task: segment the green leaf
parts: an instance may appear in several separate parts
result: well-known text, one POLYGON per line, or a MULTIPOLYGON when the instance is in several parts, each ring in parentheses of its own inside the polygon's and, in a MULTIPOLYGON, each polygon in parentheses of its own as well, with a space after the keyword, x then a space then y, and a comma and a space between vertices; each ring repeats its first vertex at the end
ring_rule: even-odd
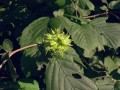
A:
POLYGON ((26 77, 30 77, 38 75, 37 67, 36 62, 40 59, 35 59, 34 57, 34 59, 27 56, 24 56, 24 54, 21 58, 20 64, 22 72, 23 72, 26 77))
MULTIPOLYGON (((39 73, 38 69, 38 64, 39 62, 39 67, 43 67, 42 66, 42 64, 46 62, 47 62, 47 60, 45 56, 45 52, 43 52, 43 48, 41 45, 39 48, 39 51, 37 52, 36 53, 33 57, 27 56, 23 54, 20 61, 20 64, 22 71, 26 77, 36 77, 38 74, 39 73)), ((39 68, 40 69, 42 68, 39 68)))
POLYGON ((102 44, 99 42, 98 38, 98 34, 94 28, 90 25, 89 24, 85 25, 79 25, 74 23, 71 29, 69 30, 71 31, 68 31, 72 37, 72 38, 74 42, 75 43, 80 47, 84 49, 85 51, 84 50, 84 55, 87 57, 89 57, 91 53, 91 51, 95 51, 93 50, 98 47, 99 50, 102 50, 103 48, 102 44))
POLYGON ((114 86, 114 90, 120 90, 120 81, 117 81, 114 86))
MULTIPOLYGON (((36 43, 41 44, 42 38, 43 40, 43 36, 46 32, 47 34, 49 20, 51 20, 47 17, 43 17, 41 18, 40 18, 34 21, 26 27, 22 33, 22 36, 20 38, 20 43, 21 47, 22 47, 32 44, 36 43)), ((38 62, 42 63, 44 59, 44 55, 43 54, 45 53, 41 52, 44 50, 41 50, 41 46, 35 46, 37 47, 33 47, 25 50, 21 59, 21 66, 22 70, 27 77, 34 76, 36 76, 38 74, 37 67, 37 62, 38 62)))
POLYGON ((104 24, 106 24, 106 19, 107 21, 108 17, 101 17, 94 19, 89 23, 96 26, 100 26, 104 24))
POLYGON ((91 0, 79 0, 80 6, 80 8, 82 4, 82 8, 85 9, 86 7, 86 5, 89 9, 90 10, 94 10, 95 7, 94 6, 90 1, 91 0), (84 8, 83 6, 84 4, 84 8))
POLYGON ((2 45, 4 50, 7 52, 8 52, 12 51, 13 47, 13 46, 12 42, 8 39, 6 39, 3 41, 3 45, 2 45))
POLYGON ((72 22, 68 19, 65 17, 59 17, 51 19, 50 24, 51 27, 55 28, 60 26, 61 28, 65 28, 72 37, 72 39, 76 45, 77 44, 80 47, 84 49, 85 50, 84 55, 87 57, 92 57, 90 56, 94 55, 95 49, 98 48, 100 50, 104 50, 104 45, 115 49, 119 47, 120 45, 120 37, 119 39, 120 31, 120 24, 116 23, 106 23, 106 21, 108 17, 102 17, 94 19, 88 24, 84 25, 80 25, 72 22))
POLYGON ((106 57, 104 60, 104 65, 107 70, 108 73, 110 74, 113 70, 118 69, 118 65, 117 67, 116 65, 112 59, 111 57, 106 57))
POLYGON ((99 89, 100 90, 114 90, 114 82, 111 77, 106 76, 104 77, 100 77, 94 78, 94 81, 97 86, 99 89))
MULTIPOLYGON (((80 68, 80 71, 78 71, 82 74, 84 74, 84 68, 82 67, 86 67, 85 66, 79 56, 73 48, 69 47, 67 51, 65 52, 64 53, 64 58, 67 59, 73 60, 80 68)), ((58 58, 60 58, 59 56, 58 58)))
POLYGON ((72 26, 72 22, 67 18, 63 16, 60 17, 52 18, 49 23, 50 27, 51 25, 51 28, 55 29, 58 28, 58 27, 63 29, 64 28, 68 29, 69 30, 72 26))
POLYGON ((80 69, 78 65, 73 62, 73 58, 68 57, 58 58, 59 57, 51 59, 49 60, 52 61, 48 64, 45 76, 45 80, 47 87, 46 85, 46 90, 98 90, 98 89, 94 83, 93 82, 93 81, 83 75, 79 74, 80 69))
POLYGON ((120 66, 120 58, 118 57, 116 57, 113 59, 115 63, 119 68, 120 66))
POLYGON ((22 79, 18 81, 18 83, 20 87, 19 86, 20 89, 18 90, 40 90, 39 87, 39 85, 37 81, 36 80, 28 79, 22 79))
POLYGON ((111 1, 109 4, 109 8, 112 9, 120 9, 120 1, 111 1))
POLYGON ((104 5, 99 8, 102 10, 108 11, 108 7, 104 5))
POLYGON ((88 10, 82 9, 78 7, 77 11, 79 12, 81 18, 83 16, 88 16, 91 12, 88 10))
POLYGON ((17 81, 15 80, 19 77, 18 76, 15 69, 14 65, 13 65, 11 60, 8 55, 7 53, 7 59, 9 67, 11 78, 14 80, 12 81, 17 81))
MULTIPOLYGON (((21 47, 22 47, 32 44, 37 43, 41 44, 42 38, 43 40, 43 36, 47 31, 48 27, 48 23, 50 19, 47 17, 43 17, 41 18, 40 18, 34 21, 26 27, 22 33, 22 36, 20 38, 20 43, 21 47)), ((30 55, 31 57, 35 55, 39 50, 39 48, 37 47, 34 47, 30 48, 26 50, 25 49, 26 55, 30 55)))
POLYGON ((95 68, 96 69, 103 70, 105 68, 102 60, 99 58, 95 56, 94 56, 90 59, 92 59, 89 63, 89 65, 95 68))
MULTIPOLYGON (((98 47, 99 47, 100 50, 103 49, 103 46, 100 45, 102 45, 97 38, 98 34, 91 25, 83 25, 83 26, 73 23, 68 19, 65 17, 59 17, 51 19, 50 23, 51 27, 55 28, 61 26, 59 27, 63 28, 65 27, 68 32, 72 37, 72 39, 76 44, 84 49, 85 49, 85 55, 88 56, 86 57, 91 56, 91 51, 93 50, 94 53, 94 49, 98 47), (82 33, 84 34, 81 34, 82 33), (83 43, 84 42, 86 43, 83 43)), ((93 52, 92 56, 94 54, 93 52)))
POLYGON ((94 27, 98 33, 99 35, 98 34, 98 39, 102 45, 108 46, 115 49, 119 47, 120 45, 120 37, 119 39, 120 31, 120 24, 116 23, 106 23, 106 21, 107 17, 99 17, 101 18, 97 18, 93 20, 92 20, 90 24, 94 26, 94 27))
POLYGON ((65 5, 66 1, 67 0, 55 0, 55 4, 56 4, 61 7, 65 5))
POLYGON ((6 82, 4 82, 0 83, 0 89, 5 90, 40 90, 38 83, 36 80, 28 79, 21 79, 15 82, 10 82, 12 81, 6 82))
POLYGON ((120 74, 120 67, 117 71, 118 74, 120 74))
POLYGON ((69 56, 67 57, 72 56, 74 61, 82 65, 83 67, 84 65, 79 56, 73 48, 69 47, 69 48, 65 53, 67 54, 64 54, 69 56))
POLYGON ((64 10, 62 9, 57 10, 59 11, 54 11, 53 13, 55 17, 62 16, 64 15, 64 10))
POLYGON ((101 0, 102 2, 108 5, 108 4, 107 0, 101 0))

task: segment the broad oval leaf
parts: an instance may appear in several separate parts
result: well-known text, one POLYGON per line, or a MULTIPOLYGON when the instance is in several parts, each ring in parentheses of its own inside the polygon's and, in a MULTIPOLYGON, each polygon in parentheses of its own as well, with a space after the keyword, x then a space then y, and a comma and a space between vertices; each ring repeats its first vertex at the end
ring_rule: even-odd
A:
MULTIPOLYGON (((20 38, 20 43, 21 47, 22 47, 32 44, 36 43, 40 43, 42 39, 42 37, 47 31, 48 27, 48 23, 50 19, 47 17, 44 17, 40 18, 34 21, 26 27, 22 33, 22 36, 20 38)), ((32 56, 36 54, 36 52, 40 51, 39 50, 38 47, 32 47, 34 48, 27 49, 26 52, 27 52, 26 55, 28 55, 32 56)))
POLYGON ((110 74, 113 70, 118 69, 118 67, 115 63, 111 57, 106 57, 104 60, 104 65, 108 72, 110 74))
POLYGON ((108 46, 115 49, 119 47, 120 45, 120 37, 119 39, 120 31, 120 24, 116 23, 106 23, 106 21, 107 17, 99 17, 101 18, 97 18, 91 21, 90 24, 94 26, 94 27, 98 33, 98 39, 101 44, 104 45, 108 46))
POLYGON ((101 0, 103 3, 108 4, 107 0, 101 0))
POLYGON ((68 57, 59 58, 59 57, 51 59, 51 61, 50 59, 51 63, 49 63, 47 67, 45 80, 47 86, 46 87, 47 90, 98 90, 97 86, 93 83, 93 81, 83 75, 79 74, 80 70, 79 66, 73 62, 73 58, 70 56, 68 57))
POLYGON ((19 89, 17 90, 22 90, 20 89, 25 90, 40 90, 38 82, 36 80, 28 79, 22 79, 18 81, 19 87, 19 89))
POLYGON ((74 62, 76 62, 76 63, 81 65, 84 66, 83 62, 82 61, 79 56, 73 48, 69 47, 69 48, 65 53, 66 56, 64 57, 68 56, 68 57, 72 56, 74 62))
MULTIPOLYGON (((29 25, 26 27, 22 33, 22 36, 20 38, 20 43, 21 47, 22 47, 32 44, 36 43, 40 44, 42 39, 44 38, 42 37, 46 32, 47 34, 48 25, 50 18, 48 17, 43 17, 41 18, 40 18, 34 21, 29 25)), ((45 53, 42 53, 41 46, 35 46, 37 47, 33 47, 25 50, 25 52, 22 57, 21 60, 21 66, 22 70, 27 77, 31 76, 35 76, 38 74, 37 71, 38 73, 37 68, 37 63, 38 61, 41 62, 43 61, 44 55, 41 55, 45 53)))
POLYGON ((99 90, 114 90, 114 81, 111 77, 107 76, 103 76, 105 77, 97 77, 93 79, 96 85, 98 86, 99 90))
POLYGON ((62 9, 57 10, 59 11, 54 11, 53 13, 55 17, 63 16, 64 14, 64 10, 62 9))
POLYGON ((85 50, 84 55, 87 57, 89 57, 95 53, 90 54, 92 53, 90 52, 96 52, 94 51, 97 47, 100 50, 104 50, 104 45, 115 49, 119 47, 120 45, 120 37, 119 39, 120 31, 120 24, 116 23, 106 23, 106 21, 108 17, 102 17, 94 19, 88 24, 84 25, 80 25, 72 22, 68 19, 65 17, 56 17, 58 18, 53 18, 51 21, 51 26, 56 28, 57 27, 61 26, 62 28, 66 27, 65 28, 69 33, 72 37, 72 39, 76 45, 77 44, 80 47, 84 49, 85 50))
POLYGON ((51 27, 55 28, 58 27, 65 28, 72 37, 72 39, 74 42, 76 44, 80 47, 84 49, 85 49, 85 51, 84 55, 87 57, 89 57, 94 54, 93 51, 94 53, 95 48, 97 48, 98 46, 99 50, 102 50, 103 48, 102 44, 99 42, 98 37, 98 32, 93 28, 95 27, 91 27, 93 26, 88 24, 86 25, 79 25, 70 21, 68 18, 64 17, 58 17, 56 18, 51 19, 50 23, 51 27), (92 51, 92 54, 91 53, 92 51))
POLYGON ((72 22, 67 18, 63 16, 58 16, 60 17, 53 18, 50 20, 49 25, 53 28, 58 28, 59 27, 63 29, 64 28, 68 29, 67 30, 71 29, 72 25, 72 22))
POLYGON ((13 46, 12 42, 8 39, 5 39, 3 42, 3 46, 2 44, 3 47, 2 48, 7 52, 8 52, 12 51, 13 47, 13 46))
POLYGON ((69 30, 71 31, 68 31, 72 37, 73 40, 77 45, 85 50, 84 53, 85 56, 88 57, 90 56, 91 51, 93 51, 98 47, 99 50, 102 50, 103 48, 102 44, 99 42, 98 38, 98 34, 94 28, 90 25, 89 24, 85 25, 79 25, 75 23, 74 23, 71 29, 69 30))
POLYGON ((120 67, 120 58, 119 57, 115 57, 114 60, 115 64, 119 67, 120 67))
POLYGON ((111 1, 109 4, 109 8, 112 9, 120 9, 120 1, 111 1))
POLYGON ((117 81, 114 86, 114 90, 120 90, 120 81, 117 81))
POLYGON ((84 10, 86 7, 86 5, 89 9, 90 10, 94 10, 95 7, 94 6, 90 1, 91 0, 79 0, 80 6, 81 8, 81 5, 84 10))

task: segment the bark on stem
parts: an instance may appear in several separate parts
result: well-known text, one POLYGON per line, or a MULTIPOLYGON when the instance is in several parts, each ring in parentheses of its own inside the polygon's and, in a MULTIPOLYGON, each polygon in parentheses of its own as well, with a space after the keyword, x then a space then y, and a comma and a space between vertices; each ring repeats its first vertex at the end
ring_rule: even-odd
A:
MULTIPOLYGON (((32 47, 39 46, 39 44, 31 44, 33 45, 29 45, 21 48, 13 51, 9 53, 9 57, 11 57, 18 52, 19 52, 32 47)), ((0 65, 0 69, 1 69, 3 65, 8 61, 6 60, 4 60, 0 65)))

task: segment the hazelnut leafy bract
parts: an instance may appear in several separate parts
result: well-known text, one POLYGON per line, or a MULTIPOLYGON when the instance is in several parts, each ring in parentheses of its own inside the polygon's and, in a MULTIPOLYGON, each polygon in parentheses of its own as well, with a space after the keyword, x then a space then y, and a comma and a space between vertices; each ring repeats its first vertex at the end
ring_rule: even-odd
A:
POLYGON ((63 53, 67 50, 70 45, 71 47, 71 42, 70 35, 66 34, 62 31, 61 30, 59 27, 58 29, 52 30, 51 31, 51 32, 44 35, 44 40, 43 41, 45 49, 47 52, 50 51, 54 52, 52 53, 54 54, 58 54, 62 56, 63 56, 63 53))

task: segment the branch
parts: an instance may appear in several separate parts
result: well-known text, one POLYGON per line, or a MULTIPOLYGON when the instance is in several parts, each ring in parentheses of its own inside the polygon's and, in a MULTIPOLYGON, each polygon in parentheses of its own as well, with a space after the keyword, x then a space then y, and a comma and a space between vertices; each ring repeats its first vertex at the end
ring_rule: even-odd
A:
POLYGON ((24 50, 32 47, 38 46, 40 44, 31 44, 33 45, 29 45, 21 48, 13 51, 9 53, 9 57, 10 57, 16 53, 24 50))
POLYGON ((90 16, 83 16, 83 18, 90 19, 88 18, 93 18, 104 15, 106 15, 110 12, 104 12, 104 13, 92 15, 90 16))
MULTIPOLYGON (((32 47, 39 46, 39 44, 31 44, 33 45, 29 45, 21 48, 13 51, 9 53, 9 57, 11 57, 18 52, 19 52, 32 47)), ((8 61, 6 60, 5 59, 2 63, 1 65, 0 63, 0 69, 1 69, 3 65, 8 61)))

